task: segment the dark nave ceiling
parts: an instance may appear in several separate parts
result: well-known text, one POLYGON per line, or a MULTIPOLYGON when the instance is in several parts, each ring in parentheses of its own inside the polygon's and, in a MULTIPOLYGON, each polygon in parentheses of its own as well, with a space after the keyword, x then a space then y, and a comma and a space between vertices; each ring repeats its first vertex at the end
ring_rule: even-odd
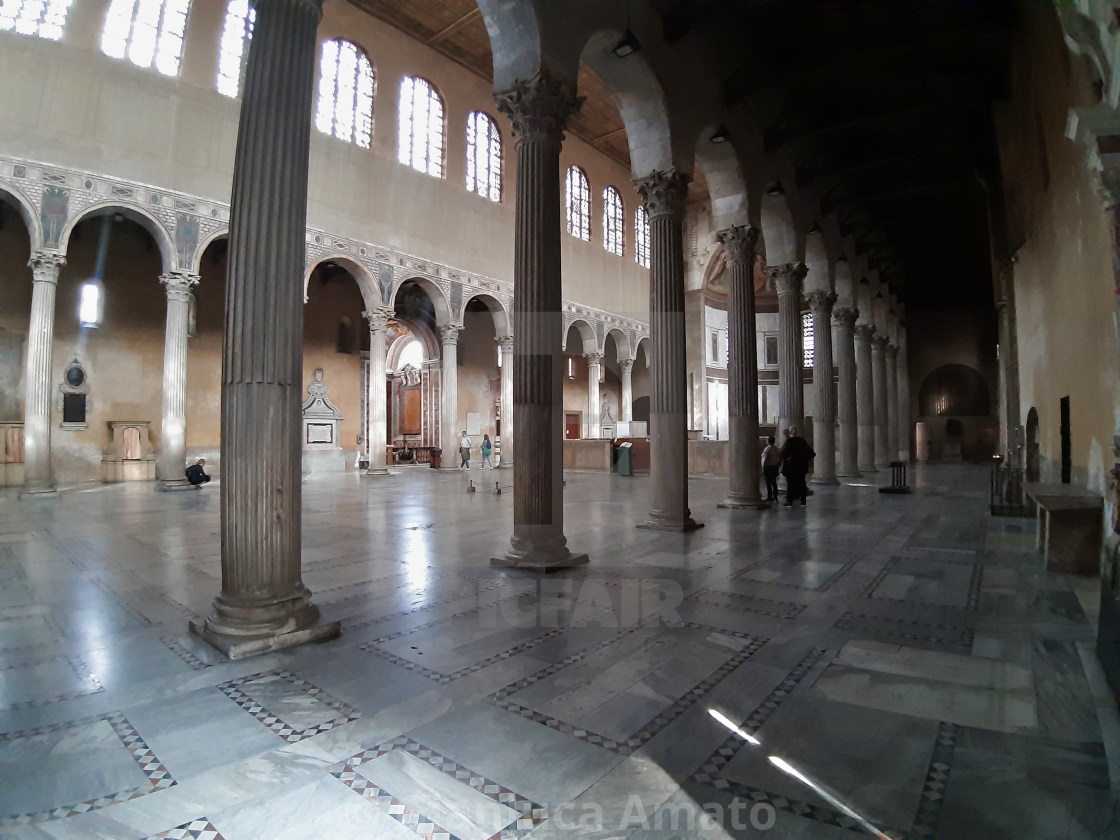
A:
MULTIPOLYGON (((767 152, 794 163, 799 187, 812 186, 821 196, 824 213, 837 212, 843 230, 911 307, 991 298, 986 181, 999 191, 991 105, 1010 96, 1009 51, 1015 23, 1015 0, 625 0, 651 3, 661 16, 667 43, 697 46, 720 79, 724 104, 742 108, 764 129, 767 152)), ((485 26, 474 0, 349 0, 354 4, 433 47, 489 81, 493 62, 485 26)), ((569 131, 629 167, 626 133, 609 91, 600 79, 583 66, 578 84, 587 101, 569 131)))

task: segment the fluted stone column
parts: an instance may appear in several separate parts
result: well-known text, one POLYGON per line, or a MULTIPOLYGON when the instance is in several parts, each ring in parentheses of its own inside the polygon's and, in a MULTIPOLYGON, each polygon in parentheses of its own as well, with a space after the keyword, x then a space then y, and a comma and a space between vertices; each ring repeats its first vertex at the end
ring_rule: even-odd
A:
POLYGON ((49 252, 35 252, 28 263, 33 273, 33 287, 24 379, 24 413, 25 481, 21 496, 46 496, 55 494, 51 458, 51 396, 52 355, 55 303, 59 271, 66 261, 64 254, 49 252))
POLYGON ((905 326, 900 323, 897 338, 899 345, 899 353, 897 363, 897 380, 899 411, 899 432, 900 456, 902 460, 909 461, 913 454, 910 446, 912 429, 911 423, 907 342, 905 326))
POLYGON ((837 396, 839 428, 838 463, 838 474, 845 477, 858 477, 858 447, 855 344, 854 339, 854 329, 859 310, 847 307, 839 307, 833 310, 833 322, 836 328, 836 358, 838 374, 837 396))
POLYGON ((887 417, 888 397, 886 359, 887 336, 878 334, 871 340, 872 360, 872 373, 874 396, 874 420, 873 433, 874 459, 877 468, 882 469, 889 467, 890 459, 888 450, 887 417))
POLYGON ((301 577, 302 379, 302 340, 308 159, 316 59, 316 30, 322 14, 320 0, 264 0, 256 4, 256 23, 248 54, 233 177, 225 314, 221 433, 221 489, 222 589, 207 620, 191 621, 191 630, 233 658, 339 635, 339 622, 323 622, 301 577))
POLYGON ((587 438, 596 439, 601 438, 600 409, 600 382, 603 354, 597 353, 593 353, 584 355, 588 370, 588 409, 587 438))
POLYGON ((620 421, 633 422, 633 400, 632 373, 635 359, 623 359, 619 361, 621 377, 620 416, 620 421))
POLYGON ((545 70, 494 95, 500 110, 512 119, 517 163, 514 281, 515 362, 513 373, 514 432, 519 449, 514 468, 514 532, 506 555, 492 560, 492 564, 544 571, 588 562, 586 555, 571 554, 564 534, 562 372, 563 322, 561 288, 561 230, 560 153, 565 123, 581 104, 570 83, 554 78, 545 70))
POLYGON ((370 334, 370 349, 368 369, 367 394, 368 417, 366 435, 366 450, 368 466, 362 474, 370 476, 390 476, 386 460, 386 424, 387 420, 386 389, 386 349, 385 344, 386 330, 391 314, 390 310, 380 308, 362 313, 367 322, 370 334))
POLYGON ((763 501, 760 492, 759 411, 754 276, 755 250, 758 234, 757 229, 741 226, 733 226, 717 232, 717 239, 723 246, 730 272, 728 320, 729 339, 728 373, 729 445, 730 466, 728 495, 719 506, 725 508, 742 508, 765 509, 770 505, 763 501))
POLYGON ((812 482, 819 484, 836 484, 836 447, 835 443, 836 407, 836 397, 833 390, 833 357, 831 319, 832 310, 838 296, 834 293, 823 291, 813 291, 806 296, 813 312, 814 334, 814 371, 813 378, 816 401, 816 410, 813 423, 814 447, 816 455, 812 482))
POLYGON ((648 518, 640 527, 683 532, 701 527, 691 517, 688 502, 686 369, 683 234, 683 212, 689 178, 672 170, 650 174, 634 183, 646 209, 650 227, 650 330, 652 343, 650 436, 651 446, 651 505, 648 518))
POLYGON ((185 452, 187 347, 191 288, 199 282, 200 276, 182 272, 171 272, 160 277, 160 282, 166 288, 167 301, 162 399, 161 449, 159 470, 161 490, 194 489, 185 476, 185 452))
POLYGON ((460 465, 459 444, 465 428, 458 418, 457 387, 457 348, 461 326, 453 324, 440 326, 442 350, 441 362, 441 470, 457 469, 460 465))
POLYGON ((877 473, 875 463, 875 407, 872 353, 871 343, 875 333, 875 327, 870 324, 861 324, 857 323, 854 328, 857 372, 856 388, 857 394, 858 450, 858 468, 861 473, 877 473))
POLYGON ((887 411, 887 450, 890 461, 900 460, 899 443, 899 406, 897 380, 897 360, 899 348, 891 343, 886 348, 886 371, 887 411))
POLYGON ((768 269, 778 295, 779 311, 779 424, 778 429, 780 433, 790 426, 796 427, 799 434, 804 434, 803 359, 802 332, 800 307, 802 283, 807 272, 806 266, 799 263, 772 267, 768 269))
POLYGON ((514 338, 510 336, 502 336, 495 339, 499 342, 502 358, 500 404, 501 417, 500 458, 499 467, 510 468, 514 465, 514 441, 513 394, 514 338))

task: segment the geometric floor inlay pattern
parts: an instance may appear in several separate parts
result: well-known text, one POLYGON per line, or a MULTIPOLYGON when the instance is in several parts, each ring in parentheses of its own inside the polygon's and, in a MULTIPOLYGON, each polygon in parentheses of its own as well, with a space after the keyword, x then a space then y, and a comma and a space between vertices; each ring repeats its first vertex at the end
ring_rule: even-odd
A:
POLYGON ((278 669, 245 676, 222 683, 217 688, 269 729, 289 743, 294 743, 330 730, 345 723, 361 718, 361 712, 334 698, 321 689, 285 670, 278 669), (301 729, 284 721, 244 691, 240 686, 267 677, 277 677, 288 682, 311 698, 318 701, 339 712, 341 716, 301 729))
POLYGON ((223 836, 206 817, 202 817, 184 824, 148 837, 143 840, 224 840, 223 836))

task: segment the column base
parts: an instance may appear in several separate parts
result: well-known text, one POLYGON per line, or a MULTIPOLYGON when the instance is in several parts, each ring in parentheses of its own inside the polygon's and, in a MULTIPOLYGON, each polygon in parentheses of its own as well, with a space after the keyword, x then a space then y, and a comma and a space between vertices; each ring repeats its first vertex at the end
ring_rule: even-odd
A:
POLYGON ((25 486, 18 494, 19 499, 43 499, 58 498, 59 492, 54 485, 25 486))
POLYGON ((364 477, 389 477, 397 474, 384 467, 378 468, 366 468, 361 471, 361 475, 364 477))
POLYGON ((682 520, 676 519, 662 518, 651 515, 651 518, 637 525, 638 529, 683 533, 691 532, 703 527, 704 523, 698 523, 689 516, 682 520))
POLYGON ((857 471, 850 472, 838 472, 838 478, 858 478, 863 477, 861 473, 857 471))
POLYGON ((874 474, 878 472, 877 468, 873 466, 860 466, 859 469, 861 475, 874 474))
POLYGON ((727 509, 747 509, 764 510, 770 508, 770 503, 762 500, 761 497, 750 498, 730 495, 717 505, 718 508, 727 509))
POLYGON ((838 485, 840 481, 835 477, 822 477, 820 478, 812 477, 808 483, 820 485, 838 485))
POLYGON ((211 627, 211 619, 190 620, 190 632, 232 660, 239 659, 313 642, 326 641, 340 636, 340 622, 317 623, 302 628, 252 636, 232 635, 218 632, 211 627))
POLYGON ((162 479, 159 484, 159 490, 164 491, 168 491, 191 490, 196 488, 196 485, 192 485, 186 478, 181 479, 171 480, 164 481, 162 479))
POLYGON ((588 554, 574 554, 564 548, 559 550, 549 549, 518 551, 511 550, 501 557, 491 559, 490 565, 494 567, 513 568, 544 573, 587 564, 589 560, 588 554))

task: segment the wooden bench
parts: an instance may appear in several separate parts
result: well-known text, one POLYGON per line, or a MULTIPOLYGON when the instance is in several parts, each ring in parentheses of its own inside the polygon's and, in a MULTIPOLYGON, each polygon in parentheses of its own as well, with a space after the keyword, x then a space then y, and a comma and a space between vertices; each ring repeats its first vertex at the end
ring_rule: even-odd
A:
POLYGON ((1074 485, 1055 483, 1028 483, 1024 485, 1024 493, 1037 510, 1037 547, 1041 551, 1047 571, 1082 574, 1098 574, 1104 529, 1103 516, 1103 499, 1100 495, 1074 485))

